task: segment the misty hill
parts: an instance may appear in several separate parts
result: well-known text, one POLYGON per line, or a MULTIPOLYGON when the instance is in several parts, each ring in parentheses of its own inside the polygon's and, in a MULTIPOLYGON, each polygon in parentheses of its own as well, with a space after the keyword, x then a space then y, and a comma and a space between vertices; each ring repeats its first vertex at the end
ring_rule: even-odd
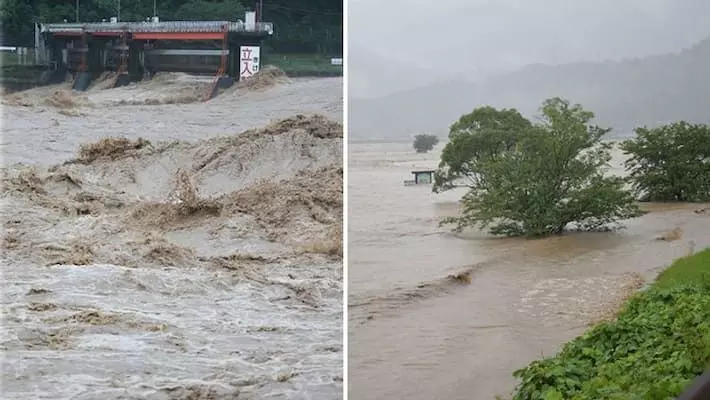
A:
POLYGON ((386 89, 392 89, 399 91, 409 88, 426 86, 428 82, 422 82, 421 77, 426 75, 426 71, 417 70, 409 66, 398 63, 356 44, 351 44, 348 53, 348 64, 349 84, 348 88, 350 96, 371 98, 385 95, 389 93, 386 89), (406 68, 408 74, 401 74, 401 71, 406 68))
POLYGON ((451 81, 414 89, 375 99, 350 99, 349 134, 352 139, 408 139, 419 131, 446 135, 449 125, 461 115, 481 105, 488 104, 498 107, 515 107, 527 116, 534 116, 543 100, 557 95, 581 104, 595 113, 597 123, 606 127, 612 127, 617 135, 627 134, 637 125, 654 125, 683 119, 694 122, 710 123, 710 37, 694 46, 677 53, 630 60, 595 63, 587 62, 555 66, 535 65, 477 83, 465 81, 451 81))

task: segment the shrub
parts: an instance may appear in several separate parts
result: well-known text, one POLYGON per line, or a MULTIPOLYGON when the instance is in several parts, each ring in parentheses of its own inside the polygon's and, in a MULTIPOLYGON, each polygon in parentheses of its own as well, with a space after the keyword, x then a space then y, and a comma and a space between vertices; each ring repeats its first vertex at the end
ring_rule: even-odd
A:
POLYGON ((634 399, 663 400, 676 398, 692 380, 703 372, 710 362, 710 276, 710 248, 703 252, 679 260, 662 274, 651 288, 634 296, 614 321, 602 323, 565 345, 560 353, 552 358, 536 361, 513 374, 521 380, 513 400, 617 400, 634 399))
POLYGON ((622 142, 621 149, 630 157, 625 164, 630 173, 630 179, 635 190, 647 201, 679 201, 700 202, 710 200, 710 126, 683 122, 679 122, 656 128, 636 128, 636 138, 622 142))
POLYGON ((456 230, 475 225, 489 229, 492 234, 537 237, 560 233, 573 222, 579 230, 609 229, 619 226, 618 221, 637 216, 641 214, 630 193, 623 188, 624 183, 621 178, 603 176, 611 157, 609 151, 610 145, 602 142, 602 137, 610 130, 588 125, 594 114, 577 105, 570 105, 566 100, 554 98, 543 102, 541 122, 533 124, 514 110, 498 110, 488 107, 477 109, 452 126, 449 142, 442 153, 442 161, 435 177, 435 191, 451 188, 455 179, 466 178, 469 190, 463 199, 462 216, 444 219, 442 223, 456 224, 456 230))
POLYGON ((433 149, 436 144, 438 144, 439 140, 437 136, 433 135, 425 134, 416 135, 413 144, 413 146, 417 153, 425 153, 433 149))

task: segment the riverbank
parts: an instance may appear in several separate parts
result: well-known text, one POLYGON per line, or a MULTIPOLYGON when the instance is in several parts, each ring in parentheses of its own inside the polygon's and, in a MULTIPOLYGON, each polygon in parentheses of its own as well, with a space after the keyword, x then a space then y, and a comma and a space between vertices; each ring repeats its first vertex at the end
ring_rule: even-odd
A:
MULTIPOLYGON (((451 400, 510 398, 517 383, 511 373, 542 357, 553 357, 565 343, 584 333, 591 325, 616 312, 626 301, 676 259, 686 254, 692 241, 698 250, 710 246, 710 233, 707 228, 710 215, 694 211, 709 205, 645 203, 646 216, 625 222, 626 229, 614 232, 568 232, 560 236, 536 240, 495 237, 475 228, 458 235, 437 224, 442 218, 459 214, 462 188, 435 195, 429 185, 403 186, 413 170, 436 168, 443 142, 430 153, 416 154, 409 143, 349 144, 349 214, 358 218, 349 219, 349 390, 352 398, 385 399, 397 398, 418 399, 444 398, 451 400), (683 233, 678 240, 656 240, 676 228, 683 233), (470 283, 448 278, 459 275, 469 277, 470 283)), ((623 153, 613 149, 610 174, 623 175, 623 153)))
POLYGON ((632 297, 614 320, 600 323, 579 337, 567 343, 556 357, 535 361, 514 375, 522 380, 514 396, 514 400, 532 400, 565 399, 594 400, 631 398, 660 399, 675 398, 699 375, 707 368, 710 361, 710 248, 696 254, 680 258, 660 274, 650 287, 632 297))

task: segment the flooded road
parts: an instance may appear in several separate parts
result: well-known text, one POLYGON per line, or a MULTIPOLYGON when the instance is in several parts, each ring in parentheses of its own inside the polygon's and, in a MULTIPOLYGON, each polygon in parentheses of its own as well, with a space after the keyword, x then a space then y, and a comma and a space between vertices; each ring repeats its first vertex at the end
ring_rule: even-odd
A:
MULTIPOLYGON (((410 144, 350 143, 349 151, 349 393, 352 399, 491 399, 498 395, 509 397, 516 383, 511 373, 537 358, 553 355, 563 343, 583 331, 587 325, 608 315, 628 296, 655 276, 661 268, 688 251, 691 239, 698 249, 710 245, 710 217, 693 213, 699 206, 653 206, 650 214, 627 223, 627 229, 614 233, 572 234, 536 241, 491 237, 477 230, 455 235, 437 225, 442 217, 456 214, 462 190, 433 195, 429 186, 404 187, 403 180, 412 179, 411 171, 436 168, 441 146, 426 155, 415 154, 410 144), (656 237, 676 227, 683 229, 683 239, 671 242, 657 241, 656 237), (470 285, 446 277, 460 273, 471 277, 470 285)), ((618 154, 613 163, 613 171, 618 172, 621 160, 618 154)))

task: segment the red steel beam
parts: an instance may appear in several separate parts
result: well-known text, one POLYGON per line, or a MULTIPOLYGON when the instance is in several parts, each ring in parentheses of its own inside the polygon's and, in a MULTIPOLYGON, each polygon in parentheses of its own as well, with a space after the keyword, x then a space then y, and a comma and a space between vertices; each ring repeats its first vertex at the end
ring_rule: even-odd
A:
POLYGON ((136 32, 132 34, 134 40, 221 40, 225 37, 223 32, 136 32))
POLYGON ((103 36, 110 37, 119 37, 121 36, 121 32, 94 32, 90 34, 93 36, 100 36, 105 37, 103 36))

